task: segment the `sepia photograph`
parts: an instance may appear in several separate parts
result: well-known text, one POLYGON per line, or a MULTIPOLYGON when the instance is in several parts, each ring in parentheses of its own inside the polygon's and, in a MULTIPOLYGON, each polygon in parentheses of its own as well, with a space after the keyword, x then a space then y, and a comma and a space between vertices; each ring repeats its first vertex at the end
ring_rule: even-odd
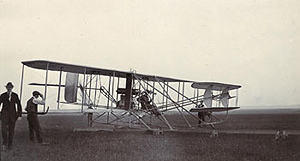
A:
POLYGON ((28 0, 24 1, 10 0, 0 0, 0 118, 1 124, 0 161, 159 161, 296 161, 300 160, 300 79, 300 20, 300 1, 294 0, 285 1, 275 0, 225 0, 150 0, 111 1, 105 0, 28 0))

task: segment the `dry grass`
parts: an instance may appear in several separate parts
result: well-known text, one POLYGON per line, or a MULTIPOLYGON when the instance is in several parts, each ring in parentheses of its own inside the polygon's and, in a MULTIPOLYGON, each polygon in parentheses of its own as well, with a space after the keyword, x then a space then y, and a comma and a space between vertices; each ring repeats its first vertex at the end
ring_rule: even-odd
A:
MULTIPOLYGON (((82 116, 53 116, 49 115, 40 117, 41 124, 43 129, 44 140, 51 143, 47 146, 34 145, 29 142, 27 124, 25 117, 17 124, 13 150, 2 152, 2 160, 23 161, 30 161, 34 160, 39 161, 49 160, 57 161, 61 160, 65 161, 82 160, 146 160, 208 160, 240 160, 244 161, 255 160, 300 160, 300 155, 299 151, 300 143, 300 136, 290 136, 285 140, 275 140, 273 135, 245 135, 223 134, 216 138, 210 138, 208 133, 204 133, 192 132, 188 133, 178 132, 166 132, 162 135, 154 135, 139 131, 132 131, 122 132, 118 131, 112 132, 103 131, 93 132, 73 132, 73 128, 85 126, 86 122, 86 118, 82 116)), ((292 129, 299 130, 299 115, 280 115, 276 116, 270 115, 233 115, 228 122, 218 126, 217 128, 224 129, 236 129, 240 128, 247 129, 292 129)), ((168 116, 172 120, 178 116, 168 116)))

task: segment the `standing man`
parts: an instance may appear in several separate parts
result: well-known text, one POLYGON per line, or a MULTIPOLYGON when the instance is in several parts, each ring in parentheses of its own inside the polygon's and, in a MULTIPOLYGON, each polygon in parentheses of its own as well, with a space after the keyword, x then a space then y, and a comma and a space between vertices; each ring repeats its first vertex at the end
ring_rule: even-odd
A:
POLYGON ((34 134, 35 134, 37 142, 40 144, 46 144, 43 140, 41 136, 41 130, 37 114, 38 110, 37 111, 38 104, 43 105, 45 104, 45 101, 42 94, 37 91, 33 91, 32 95, 34 96, 27 101, 27 105, 25 109, 28 113, 27 118, 29 127, 29 131, 30 139, 34 144, 35 140, 34 134), (40 95, 41 99, 38 99, 40 95))
MULTIPOLYGON (((205 112, 198 112, 198 118, 199 118, 198 122, 198 126, 201 127, 202 127, 202 124, 205 120, 205 112)), ((198 107, 196 108, 204 108, 203 102, 204 101, 200 100, 200 104, 196 106, 198 107)))
POLYGON ((18 96, 16 93, 12 92, 13 87, 14 87, 12 83, 10 82, 8 82, 6 86, 7 92, 1 94, 0 97, 0 107, 3 103, 1 113, 2 126, 1 131, 2 129, 2 136, 3 140, 1 141, 3 142, 2 146, 3 150, 6 150, 6 148, 10 149, 12 148, 13 140, 15 125, 16 121, 18 117, 21 119, 22 113, 22 109, 20 101, 18 96), (16 109, 16 103, 17 105, 17 112, 16 109))

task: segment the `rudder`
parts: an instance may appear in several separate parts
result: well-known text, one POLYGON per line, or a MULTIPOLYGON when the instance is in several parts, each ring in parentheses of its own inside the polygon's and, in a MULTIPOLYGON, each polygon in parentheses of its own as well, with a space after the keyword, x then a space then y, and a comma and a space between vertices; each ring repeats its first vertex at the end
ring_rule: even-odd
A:
POLYGON ((65 100, 69 103, 73 103, 77 101, 77 88, 79 75, 75 73, 67 73, 66 77, 65 90, 65 100))

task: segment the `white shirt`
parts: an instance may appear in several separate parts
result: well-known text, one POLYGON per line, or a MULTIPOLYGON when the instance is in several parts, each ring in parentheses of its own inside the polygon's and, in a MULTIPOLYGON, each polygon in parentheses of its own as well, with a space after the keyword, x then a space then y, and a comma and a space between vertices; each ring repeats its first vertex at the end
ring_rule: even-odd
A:
POLYGON ((13 92, 8 92, 9 97, 9 101, 11 101, 11 93, 13 92))
POLYGON ((45 99, 41 99, 43 100, 36 98, 34 96, 32 101, 34 104, 45 105, 45 99))

